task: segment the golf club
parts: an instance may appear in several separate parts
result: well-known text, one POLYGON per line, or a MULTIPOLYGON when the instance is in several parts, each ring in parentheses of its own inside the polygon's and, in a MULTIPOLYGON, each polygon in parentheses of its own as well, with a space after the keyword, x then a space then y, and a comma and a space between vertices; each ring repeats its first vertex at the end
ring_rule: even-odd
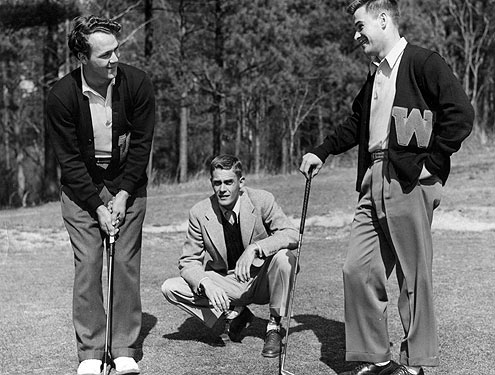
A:
POLYGON ((310 168, 306 182, 303 203, 299 232, 299 238, 296 256, 296 264, 293 271, 292 278, 292 287, 290 295, 289 308, 286 320, 286 330, 285 339, 282 347, 279 365, 279 375, 294 375, 294 374, 284 369, 289 339, 289 331, 295 292, 297 276, 299 265, 300 253, 302 245, 302 241, 306 217, 309 198, 312 175, 313 168, 310 168))
POLYGON ((112 304, 113 274, 113 260, 115 248, 115 236, 109 236, 107 244, 107 277, 108 281, 107 296, 107 308, 106 323, 105 340, 103 366, 103 375, 107 375, 109 368, 110 364, 109 362, 110 358, 109 349, 111 342, 111 333, 112 311, 112 304))

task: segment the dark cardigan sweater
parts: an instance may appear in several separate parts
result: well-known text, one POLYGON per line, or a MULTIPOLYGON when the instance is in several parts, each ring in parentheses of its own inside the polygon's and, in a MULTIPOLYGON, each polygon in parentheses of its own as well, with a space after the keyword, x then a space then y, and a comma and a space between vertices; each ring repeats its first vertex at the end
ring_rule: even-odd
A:
MULTIPOLYGON (((463 140, 470 134, 474 119, 474 111, 462 87, 444 60, 436 53, 420 47, 407 44, 400 63, 396 84, 396 93, 393 105, 388 147, 390 163, 395 170, 404 193, 411 191, 417 183, 423 166, 431 173, 438 176, 445 183, 450 171, 450 156, 459 149, 463 140)), ((331 154, 340 154, 359 144, 356 190, 360 191, 361 184, 365 173, 371 162, 371 157, 368 151, 370 109, 374 75, 368 74, 367 80, 352 104, 352 113, 344 123, 337 127, 327 136, 322 144, 311 151, 323 161, 331 154)))
POLYGON ((107 169, 96 166, 94 143, 94 137, 88 98, 82 93, 81 68, 76 69, 57 82, 50 91, 47 100, 47 129, 58 160, 61 167, 61 184, 71 192, 74 197, 92 211, 103 203, 98 194, 104 185, 114 194, 121 189, 133 195, 140 189, 145 189, 147 182, 146 168, 151 147, 155 118, 155 102, 151 82, 143 71, 125 64, 119 63, 112 99, 112 159, 107 169))

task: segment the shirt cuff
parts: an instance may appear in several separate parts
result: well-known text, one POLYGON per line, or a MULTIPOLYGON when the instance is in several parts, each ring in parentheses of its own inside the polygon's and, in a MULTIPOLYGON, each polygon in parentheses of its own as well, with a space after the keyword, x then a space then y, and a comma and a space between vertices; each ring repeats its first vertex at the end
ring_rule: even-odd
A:
POLYGON ((263 259, 265 258, 265 256, 262 250, 260 245, 256 242, 252 243, 257 247, 257 254, 258 258, 263 259))
POLYGON ((210 278, 206 276, 201 279, 200 280, 198 283, 198 289, 197 291, 199 295, 205 295, 204 285, 203 287, 202 282, 207 279, 209 279, 210 278))

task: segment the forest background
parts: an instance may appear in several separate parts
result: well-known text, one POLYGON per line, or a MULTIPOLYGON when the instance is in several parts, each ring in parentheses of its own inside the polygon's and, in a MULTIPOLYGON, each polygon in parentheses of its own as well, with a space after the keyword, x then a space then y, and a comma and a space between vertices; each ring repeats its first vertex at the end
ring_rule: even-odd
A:
MULTIPOLYGON (((67 33, 75 16, 93 14, 111 18, 123 24, 121 60, 146 70, 153 81, 157 102, 157 120, 152 154, 148 171, 152 184, 184 182, 203 172, 212 156, 225 152, 239 155, 250 174, 287 174, 297 170, 302 155, 311 147, 322 141, 325 135, 348 115, 353 100, 367 74, 367 59, 353 40, 354 30, 351 18, 345 11, 348 0, 7 0, 0 0, 0 175, 0 207, 26 206, 52 200, 58 196, 59 168, 44 129, 45 117, 44 105, 47 92, 57 80, 79 65, 67 48, 67 33)), ((401 31, 408 41, 437 51, 444 57, 462 84, 476 111, 475 124, 469 147, 493 146, 495 142, 495 86, 494 82, 495 0, 401 0, 401 31)), ((352 151, 331 161, 335 164, 351 164, 355 158, 352 151)))

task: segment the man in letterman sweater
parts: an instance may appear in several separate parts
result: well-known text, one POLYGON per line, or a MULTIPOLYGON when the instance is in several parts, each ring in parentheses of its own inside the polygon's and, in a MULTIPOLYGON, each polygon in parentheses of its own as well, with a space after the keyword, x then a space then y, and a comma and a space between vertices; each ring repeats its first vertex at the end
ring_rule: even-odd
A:
POLYGON ((450 156, 460 148, 462 141, 471 133, 474 111, 460 84, 446 63, 437 53, 410 44, 399 34, 398 25, 399 13, 397 0, 354 0, 347 9, 353 17, 356 30, 355 38, 371 61, 368 77, 352 106, 352 113, 344 123, 334 129, 320 145, 304 156, 300 167, 301 173, 317 175, 328 155, 342 153, 358 145, 357 189, 359 197, 352 226, 348 253, 343 267, 346 335, 346 360, 363 362, 343 375, 391 374, 396 375, 424 374, 423 366, 439 366, 437 330, 433 304, 432 275, 432 260, 433 256, 431 226, 434 209, 439 205, 442 191, 450 170, 450 156), (400 292, 398 307, 404 331, 400 352, 400 364, 391 361, 390 343, 387 325, 387 299, 386 283, 395 266, 400 292))

